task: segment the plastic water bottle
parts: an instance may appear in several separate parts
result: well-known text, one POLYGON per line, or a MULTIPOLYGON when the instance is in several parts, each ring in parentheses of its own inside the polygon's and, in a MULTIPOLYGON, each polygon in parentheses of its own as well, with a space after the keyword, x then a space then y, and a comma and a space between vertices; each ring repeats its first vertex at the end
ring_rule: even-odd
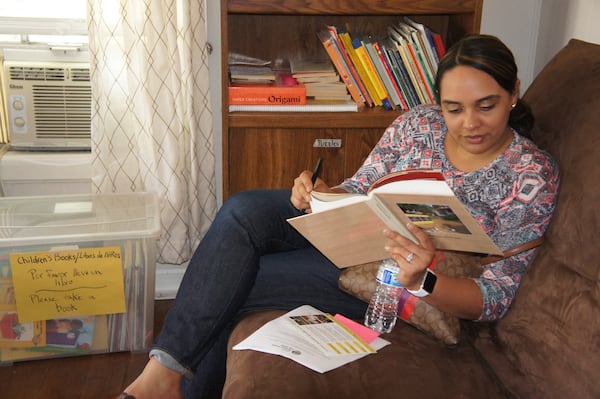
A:
POLYGON ((387 333, 391 331, 396 323, 398 304, 403 288, 397 279, 400 268, 393 259, 388 258, 383 260, 378 270, 376 278, 376 288, 374 293, 371 298, 368 308, 366 312, 364 324, 368 327, 381 333, 387 333))

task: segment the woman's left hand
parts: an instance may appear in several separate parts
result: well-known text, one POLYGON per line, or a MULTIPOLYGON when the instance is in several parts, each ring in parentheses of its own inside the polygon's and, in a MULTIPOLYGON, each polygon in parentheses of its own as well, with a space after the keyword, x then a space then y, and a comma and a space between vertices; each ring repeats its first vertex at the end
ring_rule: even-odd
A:
POLYGON ((435 256, 435 248, 429 236, 420 228, 412 223, 407 223, 408 230, 417 238, 418 244, 396 232, 388 229, 384 230, 384 235, 391 240, 385 247, 391 258, 394 259, 400 268, 398 279, 401 284, 408 289, 415 290, 419 289, 427 268, 432 262, 435 256))

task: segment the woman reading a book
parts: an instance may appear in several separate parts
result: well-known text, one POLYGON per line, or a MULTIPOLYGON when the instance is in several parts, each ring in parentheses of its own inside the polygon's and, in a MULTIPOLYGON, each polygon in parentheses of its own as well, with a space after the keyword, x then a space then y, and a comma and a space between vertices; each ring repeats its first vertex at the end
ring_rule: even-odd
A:
MULTIPOLYGON (((423 168, 440 170, 456 195, 496 244, 504 251, 543 236, 554 211, 559 181, 557 166, 552 158, 526 137, 534 119, 519 97, 519 82, 512 52, 495 37, 478 35, 466 38, 454 45, 440 63, 436 80, 438 104, 418 106, 398 117, 387 129, 363 165, 354 176, 331 188, 319 178, 313 188, 310 171, 304 171, 295 180, 292 190, 258 190, 236 194, 225 203, 192 258, 176 298, 152 349, 150 361, 143 372, 125 391, 136 398, 218 397, 224 380, 227 342, 232 326, 242 313, 259 309, 292 309, 306 303, 328 313, 340 313, 353 319, 363 319, 366 308, 365 303, 339 290, 337 283, 340 270, 314 248, 285 221, 309 211, 310 191, 341 191, 365 193, 376 179, 394 171, 423 168)), ((535 249, 525 250, 486 266, 480 279, 452 278, 438 273, 434 286, 422 287, 435 252, 428 234, 410 223, 407 228, 419 239, 417 244, 388 229, 382 233, 382 245, 401 268, 399 279, 406 288, 420 294, 432 306, 458 317, 478 321, 491 321, 503 317, 510 306, 522 277, 534 255, 535 249)))

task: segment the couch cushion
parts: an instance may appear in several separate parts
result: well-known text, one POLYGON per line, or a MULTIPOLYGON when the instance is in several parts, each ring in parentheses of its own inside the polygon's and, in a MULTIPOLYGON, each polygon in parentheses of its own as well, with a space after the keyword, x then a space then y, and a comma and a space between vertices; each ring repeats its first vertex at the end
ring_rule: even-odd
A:
POLYGON ((600 163, 598 157, 600 150, 600 45, 571 40, 547 65, 536 78, 524 96, 533 109, 536 118, 535 139, 540 146, 552 153, 559 164, 561 173, 561 186, 557 211, 546 235, 546 239, 524 279, 510 311, 496 326, 495 334, 481 334, 475 344, 509 389, 524 398, 584 398, 600 397, 600 307, 600 296, 598 246, 600 239, 600 163))
POLYGON ((249 350, 235 351, 230 349, 268 321, 286 312, 280 311, 262 311, 247 315, 236 327, 230 337, 227 364, 227 375, 223 395, 224 399, 262 398, 286 399, 353 398, 370 398, 374 396, 385 398, 505 398, 510 397, 497 382, 494 376, 481 362, 476 351, 464 342, 454 347, 449 347, 426 335, 409 325, 400 323, 393 332, 382 337, 393 343, 376 353, 323 374, 315 372, 284 357, 249 350))

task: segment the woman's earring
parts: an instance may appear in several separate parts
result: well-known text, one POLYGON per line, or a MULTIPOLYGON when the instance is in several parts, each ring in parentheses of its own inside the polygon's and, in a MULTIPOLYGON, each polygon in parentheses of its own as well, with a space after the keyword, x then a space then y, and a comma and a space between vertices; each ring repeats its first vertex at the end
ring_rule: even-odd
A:
POLYGON ((512 107, 513 109, 516 107, 516 103, 514 103, 511 105, 511 109, 512 107))

